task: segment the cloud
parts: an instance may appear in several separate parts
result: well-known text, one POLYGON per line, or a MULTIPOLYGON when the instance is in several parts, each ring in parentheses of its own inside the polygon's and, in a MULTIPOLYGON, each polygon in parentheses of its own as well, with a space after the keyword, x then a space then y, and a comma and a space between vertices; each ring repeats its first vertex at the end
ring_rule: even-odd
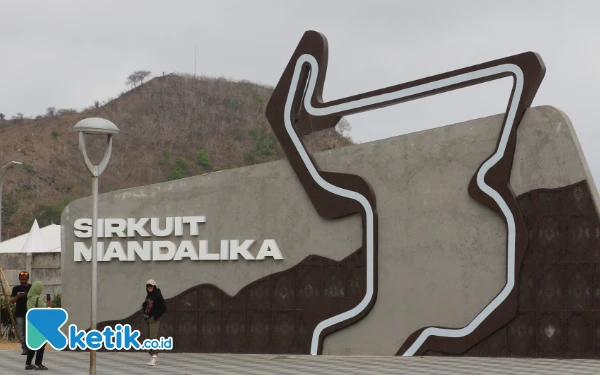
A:
MULTIPOLYGON (((390 1, 312 1, 293 2, 269 1, 229 1, 209 2, 187 1, 106 1, 94 3, 65 0, 41 3, 4 2, 2 6, 3 21, 0 25, 0 44, 2 48, 0 111, 10 116, 20 112, 33 116, 44 113, 47 106, 81 108, 114 96, 125 89, 125 78, 132 70, 147 69, 158 75, 164 72, 193 73, 195 65, 194 47, 197 51, 196 69, 199 74, 244 79, 274 86, 303 32, 310 29, 324 33, 329 40, 330 62, 324 95, 329 100, 443 72, 530 50, 539 52, 547 65, 547 76, 533 105, 549 104, 561 108, 571 117, 594 176, 600 176, 600 155, 595 146, 600 136, 595 113, 597 91, 600 81, 600 54, 594 46, 600 45, 600 24, 594 19, 600 10, 600 3, 592 1, 573 4, 554 1, 507 1, 499 2, 461 1, 446 2, 430 0, 410 3, 390 1)), ((474 88, 351 118, 354 139, 362 142, 497 113, 504 111, 509 83, 493 83, 474 88)))

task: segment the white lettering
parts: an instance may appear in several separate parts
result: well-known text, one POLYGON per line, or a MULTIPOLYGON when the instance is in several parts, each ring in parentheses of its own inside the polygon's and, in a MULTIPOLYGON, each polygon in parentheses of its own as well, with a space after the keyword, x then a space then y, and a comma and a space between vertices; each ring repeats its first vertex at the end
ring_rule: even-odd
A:
POLYGON ((82 255, 84 259, 85 257, 85 261, 91 261, 91 247, 87 247, 84 242, 75 242, 74 245, 74 262, 78 262, 82 261, 82 255))
POLYGON ((109 243, 108 247, 105 254, 103 258, 103 261, 109 261, 113 258, 118 258, 120 262, 121 261, 127 261, 127 257, 123 248, 120 242, 116 241, 114 241, 109 243))
POLYGON ((134 220, 136 219, 129 218, 127 221, 128 237, 135 237, 135 233, 137 232, 140 236, 145 237, 150 237, 150 234, 143 228, 149 219, 147 218, 142 218, 138 221, 134 220))
MULTIPOLYGON (((198 239, 199 248, 195 247, 194 239, 178 242, 167 241, 167 237, 198 236, 200 232, 200 224, 207 222, 205 216, 176 216, 164 218, 164 225, 159 217, 147 218, 114 218, 98 219, 97 228, 92 227, 92 220, 88 218, 79 218, 74 221, 74 237, 79 238, 93 238, 95 228, 99 238, 134 238, 127 242, 114 241, 98 242, 97 255, 100 262, 110 261, 114 260, 134 262, 138 258, 144 261, 194 260, 264 260, 268 258, 279 260, 284 259, 275 238, 263 240, 256 258, 250 250, 256 240, 220 240, 219 249, 215 246, 209 247, 209 239, 198 239), (135 241, 141 237, 164 237, 156 241, 135 241), (208 249, 215 249, 214 254, 208 249), (150 228, 147 227, 150 220, 150 228)), ((91 249, 84 242, 74 242, 74 258, 76 262, 91 261, 92 255, 91 249)))
POLYGON ((100 242, 98 242, 97 247, 97 260, 101 262, 104 257, 104 243, 100 242))
POLYGON ((98 219, 97 225, 98 223, 97 232, 96 231, 98 239, 99 238, 103 238, 104 230, 104 220, 102 219, 98 219))
POLYGON ((283 257, 277 244, 274 239, 266 239, 263 243, 256 258, 258 260, 262 260, 266 257, 273 257, 273 259, 282 260, 283 257))
POLYGON ((76 230, 74 232, 75 236, 79 237, 80 238, 91 238, 92 236, 92 219, 88 219, 82 218, 83 219, 78 219, 74 221, 74 226, 76 230))
POLYGON ((204 240, 199 241, 200 256, 200 260, 219 260, 219 254, 211 253, 208 252, 208 241, 204 240))
POLYGON ((151 251, 152 241, 143 241, 143 247, 136 241, 129 241, 127 247, 128 245, 128 261, 135 261, 134 254, 137 254, 142 261, 151 261, 151 251))
POLYGON ((183 234, 183 218, 181 217, 175 217, 175 236, 182 236, 183 234))
POLYGON ((242 257, 247 260, 255 258, 252 255, 247 249, 254 243, 254 240, 245 240, 240 246, 238 240, 230 240, 230 260, 238 260, 238 254, 243 256, 242 257))
POLYGON ((153 260, 157 261, 161 261, 172 260, 175 252, 175 244, 170 241, 153 241, 153 260), (167 253, 162 253, 160 249, 165 248, 167 249, 167 253))
POLYGON ((228 260, 229 258, 229 241, 227 240, 221 240, 221 245, 220 249, 221 255, 221 260, 228 260))
MULTIPOLYGON (((82 242, 74 242, 74 262, 78 262, 82 261, 82 257, 87 261, 91 261, 92 255, 92 246, 88 247, 82 242)), ((102 262, 103 256, 104 243, 98 241, 97 246, 97 260, 102 262)))
POLYGON ((124 219, 104 219, 105 225, 105 232, 104 236, 109 238, 116 234, 120 237, 126 237, 125 232, 127 225, 127 221, 124 219))
POLYGON ((184 224, 190 224, 190 235, 198 235, 199 233, 198 224, 206 222, 206 220, 205 216, 186 216, 181 218, 184 224))
POLYGON ((182 241, 180 244, 178 249, 173 259, 174 260, 182 260, 183 257, 187 257, 191 260, 198 260, 198 255, 191 241, 182 241))
POLYGON ((159 225, 160 223, 160 219, 158 218, 151 218, 151 230, 153 235, 159 237, 166 237, 172 234, 173 230, 173 217, 169 217, 165 218, 165 229, 160 229, 159 225))

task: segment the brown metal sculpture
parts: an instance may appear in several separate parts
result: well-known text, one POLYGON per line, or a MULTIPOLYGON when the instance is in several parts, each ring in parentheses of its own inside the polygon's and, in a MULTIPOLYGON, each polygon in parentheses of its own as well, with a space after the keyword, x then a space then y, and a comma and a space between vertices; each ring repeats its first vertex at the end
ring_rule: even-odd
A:
MULTIPOLYGON (((353 324, 366 316, 376 303, 378 286, 378 217, 375 193, 367 181, 359 176, 325 171, 320 168, 303 141, 302 136, 334 127, 343 116, 371 110, 507 77, 513 77, 513 88, 494 153, 481 164, 468 186, 470 196, 503 217, 507 226, 507 285, 478 315, 469 325, 460 329, 426 327, 412 334, 400 349, 399 355, 420 355, 427 352, 462 353, 506 324, 514 317, 517 307, 518 274, 527 244, 527 229, 509 182, 515 147, 517 128, 526 110, 531 104, 545 73, 544 65, 538 55, 530 52, 394 86, 324 103, 322 94, 327 68, 327 42, 324 36, 309 30, 304 35, 286 66, 267 106, 266 116, 300 182, 318 214, 325 219, 335 219, 358 213, 362 220, 362 246, 340 262, 317 256, 311 256, 287 270, 266 276, 246 286, 234 296, 230 296, 212 284, 200 284, 168 299, 168 312, 161 319, 161 334, 174 337, 174 352, 281 353, 322 354, 324 337, 353 324)), ((98 323, 98 328, 125 322, 137 330, 142 328, 141 314, 135 313, 123 320, 98 323)))
POLYGON ((419 355, 429 350, 453 353, 461 353, 509 321, 515 314, 517 306, 517 291, 514 286, 519 282, 515 269, 519 269, 527 244, 527 231, 514 194, 509 183, 516 141, 516 131, 526 110, 531 104, 545 74, 545 68, 538 54, 529 52, 442 74, 324 103, 321 97, 327 69, 328 54, 326 38, 318 32, 308 31, 304 35, 292 56, 280 79, 268 104, 266 115, 290 163, 318 213, 324 218, 333 219, 356 213, 363 217, 363 243, 367 277, 366 293, 360 303, 349 310, 319 323, 313 333, 311 354, 321 354, 323 340, 326 335, 356 322, 368 314, 375 302, 377 293, 377 217, 374 193, 366 181, 358 176, 322 171, 303 142, 300 136, 335 127, 343 116, 376 109, 506 77, 513 77, 513 87, 495 151, 478 169, 470 182, 468 191, 471 197, 503 217, 507 226, 507 283, 503 289, 477 316, 468 326, 458 329, 431 327, 418 330, 409 337, 398 353, 402 355, 419 355))

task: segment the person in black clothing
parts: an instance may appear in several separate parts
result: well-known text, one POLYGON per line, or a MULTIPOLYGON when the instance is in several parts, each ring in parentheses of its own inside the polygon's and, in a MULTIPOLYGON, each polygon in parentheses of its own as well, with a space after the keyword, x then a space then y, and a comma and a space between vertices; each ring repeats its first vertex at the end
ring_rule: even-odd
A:
POLYGON ((15 317, 20 337, 22 351, 22 355, 27 355, 28 351, 25 338, 25 320, 27 309, 27 295, 31 286, 29 283, 29 273, 24 271, 19 274, 20 285, 13 286, 10 302, 16 305, 16 312, 15 317))
MULTIPOLYGON (((158 334, 160 325, 160 318, 166 311, 166 303, 159 288, 157 288, 155 280, 150 279, 146 284, 146 291, 147 293, 146 298, 142 305, 143 316, 145 324, 146 339, 157 339, 159 338, 158 334)), ((147 364, 154 367, 158 362, 157 355, 159 351, 151 349, 150 348, 149 353, 151 356, 151 361, 147 364)))

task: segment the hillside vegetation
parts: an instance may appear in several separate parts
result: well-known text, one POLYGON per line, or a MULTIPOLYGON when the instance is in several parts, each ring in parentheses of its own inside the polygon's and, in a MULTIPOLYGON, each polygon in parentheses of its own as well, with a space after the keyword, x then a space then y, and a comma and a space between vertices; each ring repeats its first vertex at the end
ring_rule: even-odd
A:
MULTIPOLYGON (((0 161, 2 166, 12 160, 23 162, 23 166, 14 166, 6 174, 3 185, 2 240, 28 232, 36 217, 41 227, 53 222, 58 225, 63 208, 72 200, 91 195, 91 180, 83 164, 78 147, 78 135, 71 130, 77 122, 88 117, 103 117, 117 124, 121 132, 114 139, 112 156, 108 167, 100 179, 100 193, 208 173, 214 171, 251 165, 281 159, 284 155, 264 115, 266 105, 272 92, 271 88, 244 81, 237 82, 224 79, 171 74, 155 78, 103 103, 95 102, 93 106, 81 111, 48 109, 48 113, 33 119, 17 117, 10 120, 0 120, 0 161)), ((337 129, 314 134, 306 138, 308 147, 314 152, 348 145, 352 143, 348 136, 349 124, 343 120, 337 129)), ((96 164, 101 160, 105 147, 105 139, 101 143, 99 137, 88 137, 85 142, 92 160, 96 164)))

